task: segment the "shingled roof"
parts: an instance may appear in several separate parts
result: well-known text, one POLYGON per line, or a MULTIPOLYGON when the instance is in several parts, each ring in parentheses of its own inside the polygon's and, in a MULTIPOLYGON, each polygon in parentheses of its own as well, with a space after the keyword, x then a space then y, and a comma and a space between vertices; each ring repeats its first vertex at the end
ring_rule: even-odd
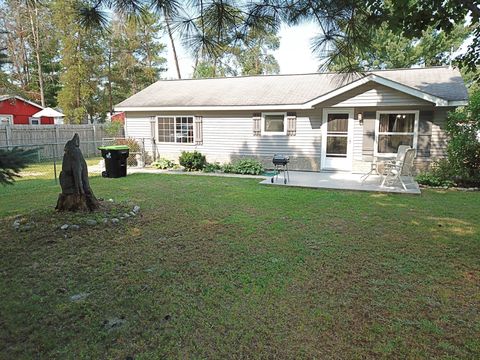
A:
POLYGON ((424 94, 427 100, 432 102, 441 101, 444 107, 453 102, 464 102, 468 99, 466 87, 458 70, 445 67, 434 68, 400 69, 368 72, 364 74, 352 74, 348 75, 333 73, 314 73, 310 74, 251 76, 205 79, 177 80, 162 80, 155 83, 120 103, 116 106, 116 110, 164 108, 232 107, 304 106, 311 105, 316 99, 320 100, 328 94, 334 95, 343 89, 348 90, 362 83, 374 81, 393 86, 398 85, 398 89, 408 92, 409 88, 414 94, 424 94))

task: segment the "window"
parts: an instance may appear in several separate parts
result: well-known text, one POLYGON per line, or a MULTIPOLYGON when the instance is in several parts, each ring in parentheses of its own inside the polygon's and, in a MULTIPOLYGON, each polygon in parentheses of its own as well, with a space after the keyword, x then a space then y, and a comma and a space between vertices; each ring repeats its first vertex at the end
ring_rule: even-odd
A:
POLYGON ((40 118, 30 117, 29 120, 29 124, 32 125, 40 125, 40 118))
POLYGON ((158 142, 184 143, 193 143, 194 139, 193 134, 193 117, 189 116, 176 116, 172 117, 157 117, 158 125, 158 142))
POLYGON ((262 131, 263 133, 272 135, 279 134, 286 134, 285 113, 264 113, 263 116, 262 131))
POLYGON ((13 115, 0 115, 0 125, 4 125, 13 124, 13 115))
POLYGON ((400 111, 398 112, 377 112, 377 131, 376 146, 375 150, 376 154, 389 156, 396 154, 397 150, 400 145, 408 145, 416 149, 417 136, 418 120, 419 111, 400 111))

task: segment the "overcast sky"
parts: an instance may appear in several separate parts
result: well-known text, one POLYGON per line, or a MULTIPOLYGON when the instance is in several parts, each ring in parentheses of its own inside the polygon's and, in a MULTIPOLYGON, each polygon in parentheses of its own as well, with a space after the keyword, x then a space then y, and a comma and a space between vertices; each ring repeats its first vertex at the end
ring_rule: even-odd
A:
MULTIPOLYGON (((280 73, 284 74, 307 73, 318 71, 319 61, 312 54, 310 46, 310 40, 319 30, 315 24, 310 23, 306 23, 293 27, 282 26, 279 34, 280 40, 280 47, 274 54, 280 66, 280 73)), ((180 63, 180 67, 182 78, 190 78, 193 71, 193 61, 181 47, 180 43, 177 39, 176 45, 180 63)), ((166 56, 168 61, 168 71, 164 76, 168 79, 176 79, 177 77, 175 66, 168 37, 164 37, 163 42, 167 44, 168 48, 166 56)))

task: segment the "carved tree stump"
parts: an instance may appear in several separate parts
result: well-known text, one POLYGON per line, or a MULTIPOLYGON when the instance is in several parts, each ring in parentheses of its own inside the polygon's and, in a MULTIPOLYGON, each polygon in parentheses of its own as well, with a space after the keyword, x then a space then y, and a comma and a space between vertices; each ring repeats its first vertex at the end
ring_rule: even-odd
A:
POLYGON ((93 211, 99 208, 99 203, 97 199, 91 194, 59 194, 56 207, 56 210, 63 211, 93 211))
POLYGON ((61 211, 93 211, 99 208, 100 204, 94 195, 89 185, 87 165, 79 147, 80 143, 78 134, 75 134, 73 138, 66 143, 64 153, 62 164, 62 170, 59 177, 62 192, 59 196, 57 201, 56 210, 61 211))

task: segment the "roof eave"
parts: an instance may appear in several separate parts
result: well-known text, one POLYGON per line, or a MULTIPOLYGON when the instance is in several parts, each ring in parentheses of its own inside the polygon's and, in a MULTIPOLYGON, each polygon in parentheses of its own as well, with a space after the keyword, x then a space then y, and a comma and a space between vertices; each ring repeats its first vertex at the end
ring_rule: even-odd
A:
POLYGON ((304 104, 285 104, 281 105, 239 105, 217 106, 116 106, 113 111, 122 112, 131 112, 164 111, 223 111, 248 110, 252 111, 271 110, 299 110, 312 109, 311 106, 304 104))

